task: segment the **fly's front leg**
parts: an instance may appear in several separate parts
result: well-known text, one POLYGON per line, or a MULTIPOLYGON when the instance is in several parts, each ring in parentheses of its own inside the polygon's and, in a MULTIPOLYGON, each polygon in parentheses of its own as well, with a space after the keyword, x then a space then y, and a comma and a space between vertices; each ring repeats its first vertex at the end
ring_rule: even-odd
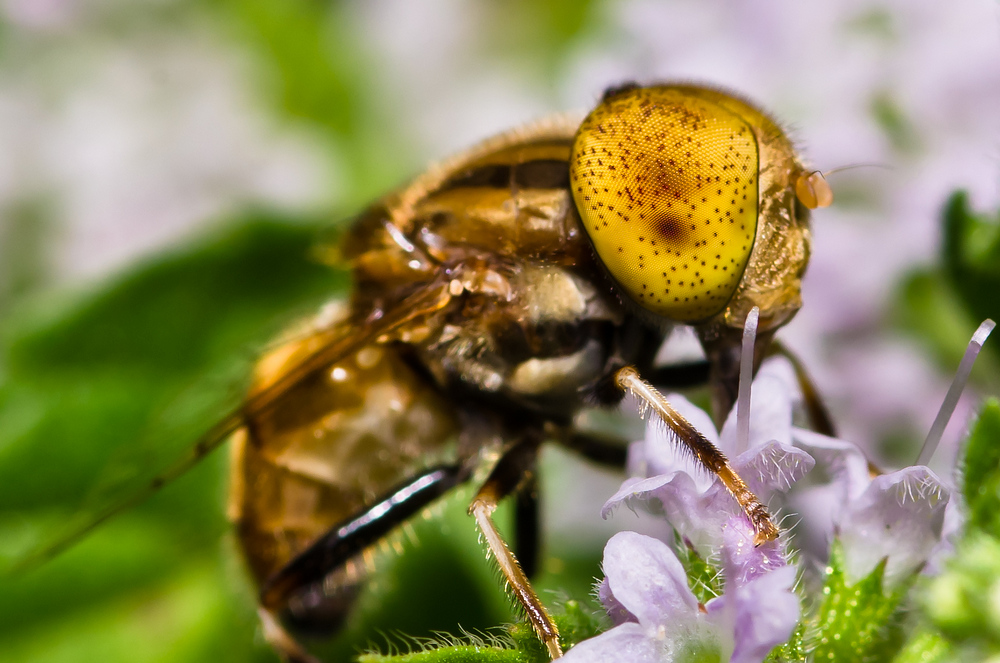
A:
POLYGON ((468 512, 474 516, 487 545, 509 586, 510 590, 524 609, 532 626, 554 660, 562 656, 557 628, 531 586, 529 580, 496 527, 492 515, 501 499, 518 489, 533 470, 537 457, 537 444, 530 441, 514 446, 503 455, 484 484, 477 493, 468 512))
POLYGON ((330 574, 342 568, 370 547, 374 545, 415 514, 468 478, 468 470, 461 466, 446 465, 431 468, 390 490, 367 509, 336 525, 264 582, 259 595, 259 612, 266 640, 291 663, 316 663, 315 659, 283 628, 277 616, 294 601, 321 599, 325 592, 324 581, 330 574))
POLYGON ((687 446, 699 462, 709 471, 716 475, 737 501, 749 520, 755 532, 755 544, 759 545, 777 538, 778 530, 771 520, 766 508, 730 465, 725 455, 710 442, 691 424, 651 385, 642 379, 635 367, 625 366, 614 373, 614 384, 621 390, 630 392, 656 413, 677 436, 680 442, 687 446))

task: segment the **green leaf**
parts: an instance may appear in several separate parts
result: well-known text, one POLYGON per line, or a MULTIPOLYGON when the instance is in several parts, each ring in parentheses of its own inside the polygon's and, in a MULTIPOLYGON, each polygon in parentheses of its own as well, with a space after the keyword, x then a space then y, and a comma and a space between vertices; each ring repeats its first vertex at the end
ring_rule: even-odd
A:
POLYGON ((479 645, 458 645, 456 646, 445 646, 397 656, 374 654, 364 655, 358 658, 359 663, 525 663, 529 660, 519 650, 479 645))
MULTIPOLYGON (((308 259, 319 221, 255 211, 222 226, 192 245, 143 264, 101 286, 21 304, 0 329, 0 561, 16 559, 60 531, 79 514, 88 519, 87 494, 98 495, 92 507, 125 494, 181 452, 241 394, 243 379, 261 347, 283 326, 345 290, 346 276, 308 259)), ((152 614, 172 601, 169 586, 195 565, 218 564, 220 536, 228 530, 223 507, 225 454, 216 454, 177 482, 39 570, 0 579, 0 652, 21 653, 32 660, 152 660, 165 655, 153 642, 161 642, 181 660, 218 660, 227 651, 244 660, 267 650, 254 642, 255 623, 252 594, 224 597, 225 611, 191 613, 193 622, 131 618, 143 605, 152 614), (149 658, 129 646, 103 645, 98 634, 113 634, 122 628, 131 635, 148 628, 149 658), (203 632, 204 646, 179 647, 185 626, 203 632), (103 655, 87 655, 90 640, 103 655)), ((229 583, 221 573, 199 574, 215 584, 204 592, 224 595, 243 583, 235 569, 229 583)))
MULTIPOLYGON (((95 478, 104 474, 105 495, 95 501, 113 500, 187 449, 194 439, 239 400, 254 357, 278 330, 345 290, 346 276, 307 259, 317 225, 265 213, 252 213, 237 223, 226 225, 196 245, 140 266, 96 291, 72 301, 49 300, 21 312, 0 333, 5 376, 0 386, 0 512, 66 505, 75 510, 88 491, 95 491, 95 478)), ((192 520, 203 520, 198 512, 190 512, 192 520)))
POLYGON ((968 510, 967 528, 971 530, 981 530, 995 537, 1000 537, 1000 401, 992 397, 984 405, 977 420, 971 429, 966 445, 963 464, 963 473, 962 489, 968 510))
POLYGON ((898 152, 906 154, 912 154, 918 152, 921 148, 918 130, 890 91, 884 90, 874 95, 870 103, 871 113, 877 124, 882 130, 892 147, 898 152))
MULTIPOLYGON (((982 215, 975 215, 969 210, 966 193, 959 191, 950 197, 942 213, 942 230, 944 238, 939 266, 917 270, 908 275, 899 289, 894 314, 896 321, 916 334, 929 344, 940 365, 950 372, 957 366, 977 325, 987 318, 1000 319, 1000 220, 982 215)), ((984 344, 983 357, 973 369, 973 380, 995 392, 1000 386, 996 370, 1000 354, 1000 348, 992 341, 984 344)))
POLYGON ((239 636, 240 628, 252 628, 222 587, 211 580, 218 577, 219 570, 212 562, 184 566, 172 571, 154 584, 87 607, 63 618, 40 622, 4 635, 0 640, 0 662, 69 663, 79 661, 118 661, 132 663, 161 663, 180 661, 267 661, 271 656, 249 638, 239 636))
MULTIPOLYGON (((897 302, 893 316, 899 325, 917 335, 929 346, 940 366, 955 370, 963 356, 972 333, 981 320, 975 320, 965 307, 941 269, 920 269, 912 272, 905 277, 898 289, 897 302)), ((985 372, 977 363, 977 376, 985 372)))
MULTIPOLYGON (((549 654, 530 626, 524 621, 507 627, 506 632, 487 636, 465 634, 462 638, 439 638, 417 642, 419 651, 396 655, 368 654, 359 657, 359 663, 546 663, 550 660, 549 654)), ((559 630, 561 643, 565 651, 581 641, 599 634, 607 627, 605 618, 578 601, 570 600, 563 604, 551 615, 559 630)))
POLYGON ((936 630, 925 629, 918 630, 909 638, 897 657, 893 659, 894 663, 945 663, 949 661, 959 660, 949 642, 936 630))
POLYGON ((1000 216, 975 215, 969 208, 967 195, 962 191, 954 193, 947 203, 944 212, 944 233, 942 255, 945 272, 958 295, 976 321, 1000 316, 1000 216))
POLYGON ((932 580, 923 595, 922 605, 931 622, 956 648, 1000 654, 1000 605, 996 598, 1000 593, 1000 540, 980 532, 971 532, 960 544, 946 571, 932 580))
POLYGON ((677 535, 675 545, 675 551, 686 572, 689 584, 694 594, 700 603, 704 604, 723 593, 723 586, 724 580, 720 568, 702 558, 688 541, 677 535))
POLYGON ((778 646, 770 652, 765 660, 765 663, 804 663, 808 658, 808 652, 806 648, 806 626, 805 622, 800 622, 796 627, 787 643, 778 646))
POLYGON ((218 23, 251 58, 260 100, 283 119, 297 125, 306 125, 336 158, 339 175, 344 179, 344 199, 352 205, 362 205, 402 179, 418 164, 413 162, 407 133, 399 121, 399 108, 392 106, 393 97, 373 84, 372 70, 378 63, 378 55, 358 32, 357 9, 349 4, 311 0, 191 0, 193 5, 205 7, 218 14, 218 23))
POLYGON ((812 661, 889 661, 902 645, 899 624, 902 614, 900 603, 910 585, 906 583, 886 594, 883 584, 885 560, 878 564, 870 574, 856 583, 850 585, 844 570, 845 559, 841 544, 836 539, 831 546, 830 558, 823 587, 823 595, 812 637, 812 661))
MULTIPOLYGON (((552 610, 552 617, 558 628, 561 642, 564 652, 583 640, 596 636, 608 628, 608 622, 602 610, 593 608, 581 601, 569 600, 552 610)), ((529 625, 524 621, 508 627, 515 646, 526 656, 525 660, 544 663, 550 660, 546 650, 529 625)))
MULTIPOLYGON (((557 90, 566 73, 566 69, 580 43, 588 41, 609 42, 615 37, 613 23, 604 19, 605 8, 593 0, 550 0, 546 2, 535 2, 531 0, 509 0, 502 3, 483 3, 479 4, 480 20, 483 25, 480 41, 487 46, 486 57, 502 58, 520 66, 526 77, 534 76, 539 84, 539 94, 557 90)), ((607 85, 624 81, 607 81, 607 85)))

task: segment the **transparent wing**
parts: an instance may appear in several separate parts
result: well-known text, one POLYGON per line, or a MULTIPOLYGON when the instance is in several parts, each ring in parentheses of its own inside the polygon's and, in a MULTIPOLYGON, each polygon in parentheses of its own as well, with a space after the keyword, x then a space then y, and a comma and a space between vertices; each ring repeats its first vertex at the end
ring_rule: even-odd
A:
MULTIPOLYGON (((100 505, 83 510, 80 517, 54 537, 19 560, 14 567, 17 572, 41 563, 73 545, 113 516, 142 502, 168 484, 184 474, 221 445, 242 426, 246 417, 266 411, 285 393, 307 376, 334 363, 416 318, 428 315, 447 306, 451 300, 446 281, 425 285, 392 310, 362 325, 347 321, 314 331, 311 337, 298 341, 307 343, 313 350, 282 370, 281 374, 230 411, 200 435, 192 446, 163 470, 137 487, 130 481, 131 489, 103 487, 100 496, 89 500, 100 505)), ((173 404, 168 413, 187 420, 192 417, 183 413, 186 406, 183 396, 173 404)), ((164 415, 155 419, 164 426, 164 415)), ((204 394, 200 394, 200 401, 205 402, 204 394)), ((176 429, 176 423, 168 428, 176 429)), ((159 430, 155 436, 163 436, 159 430)))

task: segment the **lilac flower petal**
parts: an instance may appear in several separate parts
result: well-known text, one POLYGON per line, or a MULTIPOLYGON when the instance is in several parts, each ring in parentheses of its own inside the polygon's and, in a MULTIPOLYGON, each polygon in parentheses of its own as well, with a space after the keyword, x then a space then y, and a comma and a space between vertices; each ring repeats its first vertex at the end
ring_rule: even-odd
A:
POLYGON ((592 638, 582 641, 566 652, 561 660, 566 663, 661 663, 667 659, 663 656, 665 644, 649 636, 647 628, 633 623, 625 623, 592 638))
POLYGON ((949 499, 944 514, 940 541, 936 544, 928 555, 927 563, 922 572, 932 576, 942 573, 947 560, 954 554, 955 542, 965 524, 966 519, 958 499, 949 499))
POLYGON ((651 493, 659 502, 667 520, 677 533, 689 541, 702 556, 707 556, 716 551, 721 543, 722 527, 727 520, 739 511, 738 502, 719 484, 715 484, 707 491, 699 495, 694 493, 680 480, 676 480, 662 486, 651 493))
POLYGON ((614 596, 608 583, 607 578, 603 578, 598 584, 598 596, 609 617, 615 626, 629 622, 638 622, 637 618, 622 605, 614 596))
POLYGON ((771 440, 750 449, 732 461, 736 470, 754 492, 762 499, 766 500, 768 495, 773 491, 786 492, 799 480, 814 467, 815 461, 811 455, 802 450, 776 440, 771 440))
POLYGON ((787 358, 779 356, 774 356, 765 360, 758 371, 757 378, 764 377, 780 381, 784 386, 786 391, 794 404, 802 400, 800 385, 793 365, 787 358))
POLYGON ((796 572, 794 567, 786 566, 760 576, 735 591, 735 623, 733 629, 735 644, 730 663, 760 663, 775 646, 788 641, 800 617, 800 605, 798 597, 791 589, 795 582, 796 572))
POLYGON ((846 504, 848 500, 860 496, 868 487, 871 481, 867 459, 854 444, 826 436, 802 428, 793 428, 793 438, 796 445, 805 449, 832 475, 834 485, 838 488, 840 503, 846 504))
MULTIPOLYGON (((753 383, 750 411, 750 430, 748 450, 772 440, 791 445, 792 440, 792 422, 793 394, 797 394, 797 387, 790 384, 785 369, 792 370, 785 360, 775 360, 764 363, 753 383)), ((735 408, 729 414, 722 428, 721 443, 724 452, 732 453, 736 447, 737 425, 737 414, 735 408)), ((794 385, 794 372, 791 379, 794 385)))
POLYGON ((786 566, 786 558, 781 541, 771 541, 759 546, 754 546, 754 532, 748 521, 741 516, 733 516, 726 523, 723 529, 722 559, 726 583, 725 590, 727 594, 765 574, 786 566))
POLYGON ((682 471, 671 474, 644 479, 634 478, 626 479, 617 493, 609 499, 602 510, 602 515, 606 518, 614 509, 623 504, 634 510, 637 505, 654 514, 662 514, 677 533, 688 539, 702 555, 711 554, 721 543, 721 529, 726 520, 738 511, 738 506, 734 498, 717 482, 706 491, 700 493, 692 477, 682 471))
POLYGON ((818 560, 826 559, 832 541, 835 535, 835 521, 840 518, 842 511, 846 505, 842 487, 834 484, 826 483, 819 485, 809 486, 795 491, 790 498, 790 510, 799 516, 795 528, 795 542, 801 551, 818 560))
POLYGON ((860 497, 849 504, 840 522, 840 538, 844 546, 847 577, 854 582, 866 576, 880 560, 887 557, 886 582, 890 585, 906 574, 914 571, 924 563, 934 546, 940 541, 945 508, 949 500, 949 492, 935 474, 925 466, 912 466, 896 472, 876 477, 860 497))
POLYGON ((865 492, 871 482, 868 461, 856 446, 849 442, 829 437, 802 428, 793 428, 793 439, 796 445, 808 451, 831 478, 830 482, 796 491, 793 500, 795 504, 793 510, 802 516, 798 528, 799 534, 798 539, 805 550, 821 559, 826 556, 838 524, 843 518, 843 512, 851 501, 865 492))
MULTIPOLYGON (((645 439, 629 443, 627 451, 626 474, 631 477, 647 477, 667 472, 652 472, 650 467, 658 462, 647 453, 647 444, 645 439)), ((647 436, 649 436, 649 424, 652 422, 647 422, 647 436)))
POLYGON ((695 619, 698 613, 698 601, 688 586, 686 573, 680 561, 666 544, 650 537, 627 531, 614 535, 605 547, 603 566, 611 593, 619 603, 645 626, 653 626, 665 624, 682 624, 695 619))
POLYGON ((662 486, 675 480, 685 483, 685 488, 694 485, 688 474, 678 472, 671 474, 659 475, 648 478, 632 477, 625 479, 618 491, 608 500, 602 508, 601 514, 604 519, 608 518, 617 507, 624 505, 634 510, 635 504, 645 505, 653 497, 652 493, 662 486))

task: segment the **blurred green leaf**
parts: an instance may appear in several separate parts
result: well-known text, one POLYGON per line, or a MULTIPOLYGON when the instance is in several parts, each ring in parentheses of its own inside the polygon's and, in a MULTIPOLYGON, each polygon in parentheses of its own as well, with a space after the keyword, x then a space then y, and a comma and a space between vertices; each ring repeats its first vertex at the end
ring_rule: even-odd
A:
POLYGON ((128 475, 137 460, 145 467, 171 459, 239 399, 252 358, 275 332, 328 298, 343 293, 347 277, 307 259, 317 225, 260 213, 229 225, 198 244, 138 268, 78 302, 40 306, 15 318, 3 331, 5 378, 0 387, 0 510, 29 509, 78 500, 115 453, 120 454, 118 473, 128 475))
POLYGON ((390 105, 392 100, 375 86, 378 54, 370 51, 369 41, 358 35, 358 9, 351 3, 317 0, 189 0, 194 7, 206 8, 218 18, 216 22, 253 61, 251 84, 257 89, 263 106, 272 110, 283 120, 310 130, 325 146, 343 180, 342 202, 356 207, 394 187, 420 165, 414 161, 409 133, 395 121, 400 113, 390 105))
POLYGON ((53 228, 52 213, 48 201, 35 197, 30 197, 15 203, 0 211, 0 321, 5 319, 8 308, 18 300, 40 287, 47 278, 48 259, 46 248, 53 228))
POLYGON ((872 116, 889 141, 890 145, 898 152, 912 154, 921 149, 919 134, 913 123, 890 91, 884 90, 874 95, 870 103, 872 116))
POLYGON ((963 478, 962 491, 968 511, 968 528, 981 530, 995 537, 1000 537, 1000 401, 992 397, 984 405, 977 420, 971 429, 966 445, 962 470, 963 478))
POLYGON ((944 209, 944 232, 942 252, 945 272, 961 300, 977 321, 1000 316, 1000 216, 976 215, 969 209, 967 195, 960 191, 952 195, 944 209))
POLYGON ((918 630, 906 643, 897 657, 893 659, 894 663, 943 663, 956 660, 954 652, 947 641, 935 630, 918 630))
POLYGON ((1000 609, 994 597, 1000 592, 1000 540, 973 529, 959 543, 954 557, 949 561, 946 571, 932 580, 922 595, 923 608, 930 621, 956 650, 967 653, 954 658, 962 660, 984 660, 987 655, 1000 655, 1000 609))
MULTIPOLYGON (((189 446, 192 440, 220 415, 219 406, 239 399, 245 375, 261 346, 280 328, 345 290, 346 276, 307 259, 320 219, 302 219, 256 211, 222 227, 195 244, 139 266, 103 286, 75 296, 61 295, 21 306, 1 330, 3 375, 0 384, 0 559, 10 560, 41 544, 80 513, 128 493, 189 446), (89 505, 84 496, 108 479, 117 488, 89 505)), ((80 640, 80 653, 69 660, 89 659, 87 641, 107 656, 93 656, 109 662, 131 648, 114 644, 118 628, 131 632, 123 606, 152 591, 157 606, 171 601, 170 579, 217 553, 217 540, 227 528, 222 507, 224 455, 216 455, 172 486, 40 570, 0 580, 0 652, 12 652, 10 660, 60 660, 69 657, 71 638, 80 640)), ((212 611, 192 615, 191 629, 199 630, 214 622, 217 642, 192 649, 247 651, 261 649, 253 644, 252 598, 242 608, 241 644, 226 640, 238 623, 231 616, 217 622, 212 611)), ((153 640, 147 649, 116 660, 155 660, 153 640)), ((189 627, 178 621, 176 638, 189 627)))
MULTIPOLYGON (((496 60, 503 60, 518 66, 523 75, 539 82, 539 93, 557 89, 565 73, 568 61, 580 44, 591 40, 608 41, 606 31, 614 22, 601 20, 601 13, 606 10, 602 3, 594 0, 552 0, 545 2, 535 2, 531 0, 500 1, 495 1, 481 4, 483 41, 496 60)), ((624 81, 605 81, 607 85, 624 81)))
POLYGON ((158 662, 185 660, 267 660, 265 653, 249 639, 230 637, 243 619, 232 612, 230 599, 213 580, 218 571, 210 565, 202 564, 178 570, 159 580, 154 588, 123 594, 114 600, 92 604, 66 619, 42 621, 0 639, 0 661, 11 663, 29 661, 50 663, 87 661, 158 662))
MULTIPOLYGON (((942 213, 944 239, 940 266, 914 271, 902 282, 897 299, 896 318, 899 324, 915 333, 929 345, 941 365, 952 371, 958 364, 977 325, 987 318, 999 319, 1000 313, 1000 220, 973 215, 968 208, 967 195, 957 191, 948 201, 942 213)), ((995 372, 1000 352, 992 341, 983 346, 983 356, 990 359, 978 362, 972 373, 973 380, 994 390, 1000 386, 995 372)))
POLYGON ((963 356, 970 337, 976 327, 976 323, 957 297, 941 270, 925 269, 911 272, 900 286, 896 318, 901 325, 918 335, 935 354, 938 362, 943 366, 956 367, 963 356))

